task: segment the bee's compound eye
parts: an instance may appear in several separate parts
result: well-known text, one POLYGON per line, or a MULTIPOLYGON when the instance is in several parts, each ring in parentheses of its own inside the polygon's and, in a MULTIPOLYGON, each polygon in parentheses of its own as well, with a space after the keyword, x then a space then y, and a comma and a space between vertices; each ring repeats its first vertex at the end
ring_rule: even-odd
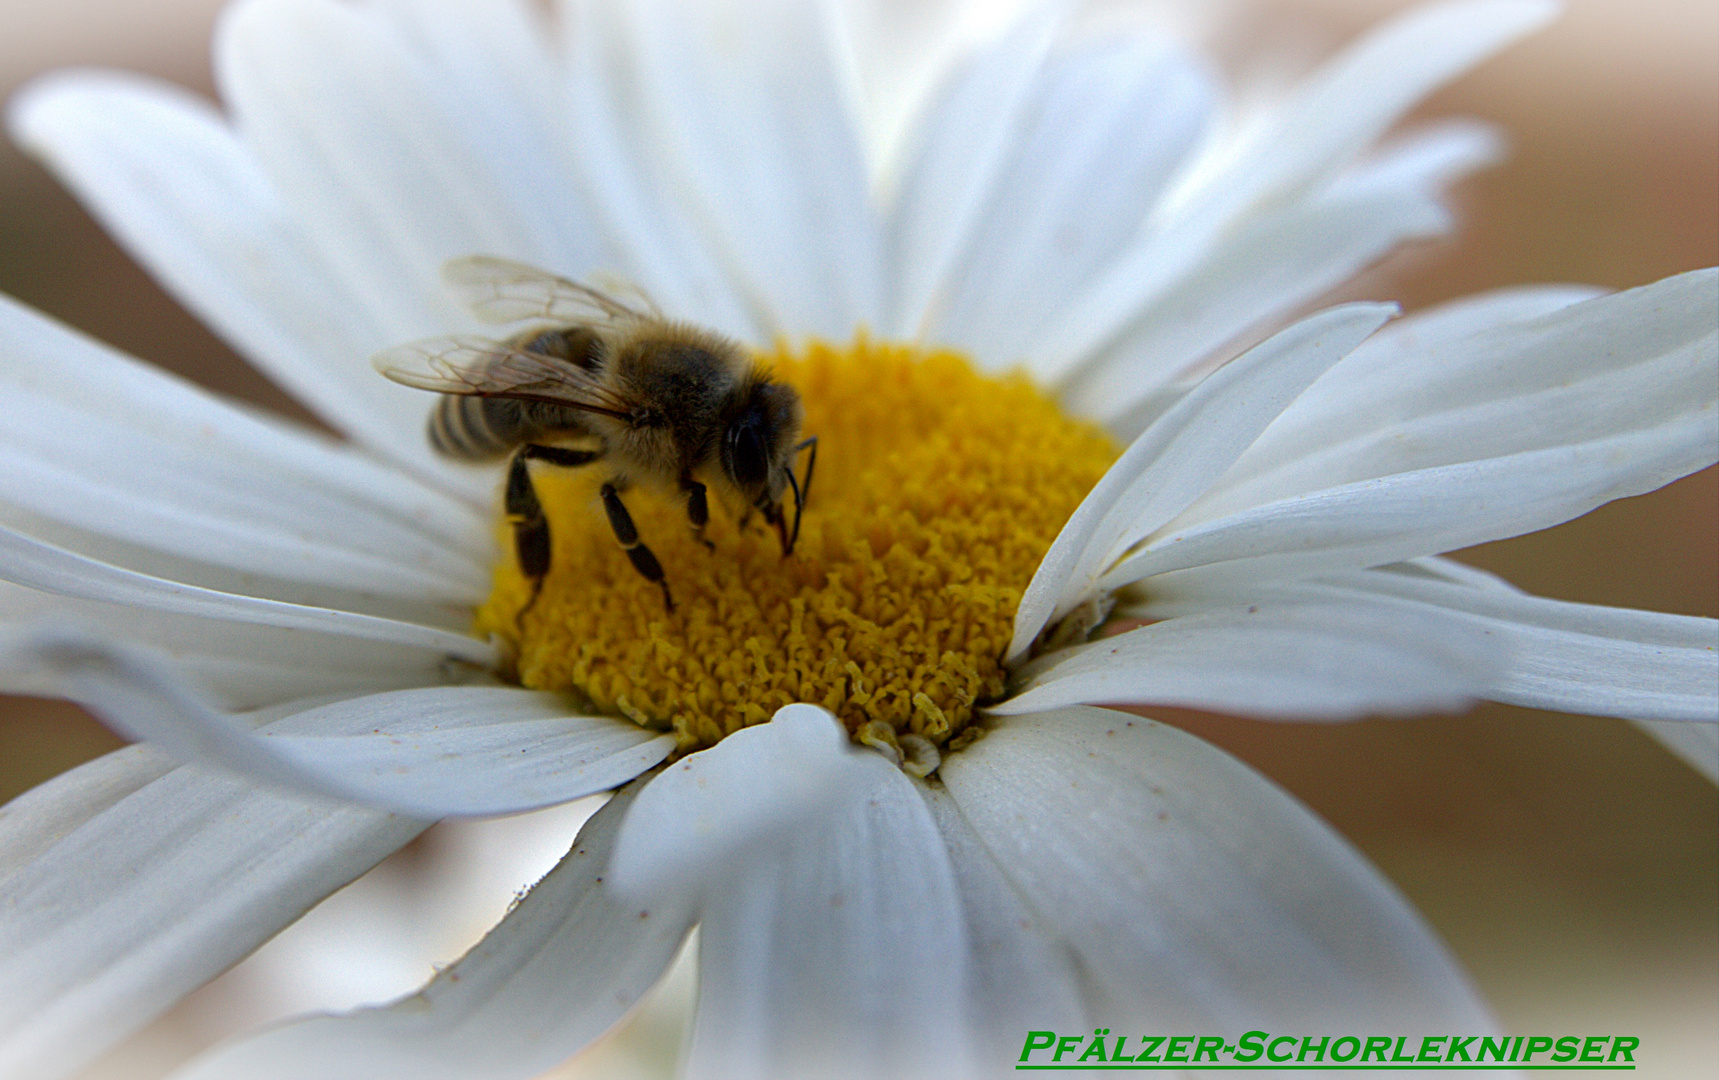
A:
POLYGON ((725 445, 728 469, 731 477, 741 488, 751 488, 764 484, 768 476, 769 462, 766 444, 762 430, 765 418, 760 409, 749 409, 730 425, 725 445))

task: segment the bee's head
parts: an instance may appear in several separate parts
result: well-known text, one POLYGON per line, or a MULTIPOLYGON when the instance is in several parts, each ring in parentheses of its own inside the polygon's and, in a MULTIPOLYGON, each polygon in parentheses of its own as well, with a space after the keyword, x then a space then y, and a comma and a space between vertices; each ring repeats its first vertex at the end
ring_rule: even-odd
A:
POLYGON ((802 415, 800 399, 794 388, 759 377, 742 393, 739 405, 726 424, 722 440, 721 459, 724 472, 750 505, 761 511, 766 520, 777 527, 785 554, 791 552, 798 525, 799 486, 792 473, 802 415), (789 533, 783 512, 783 495, 791 487, 795 490, 796 514, 793 534, 789 533))

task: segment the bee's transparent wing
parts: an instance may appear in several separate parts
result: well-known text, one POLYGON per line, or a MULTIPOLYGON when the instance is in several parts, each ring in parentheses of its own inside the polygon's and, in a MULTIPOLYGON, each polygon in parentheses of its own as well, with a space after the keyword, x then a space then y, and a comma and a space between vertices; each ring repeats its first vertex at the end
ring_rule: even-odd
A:
POLYGON ((472 256, 452 259, 443 265, 443 278, 457 297, 482 321, 498 324, 542 320, 565 323, 581 323, 662 317, 655 304, 637 287, 614 280, 604 280, 612 292, 603 291, 518 262, 487 256, 472 256))
POLYGON ((633 414, 632 403, 602 385, 591 373, 567 361, 547 355, 516 349, 482 337, 458 335, 422 340, 384 350, 373 358, 373 365, 384 376, 403 385, 439 393, 474 396, 495 396, 542 401, 627 419, 633 414))

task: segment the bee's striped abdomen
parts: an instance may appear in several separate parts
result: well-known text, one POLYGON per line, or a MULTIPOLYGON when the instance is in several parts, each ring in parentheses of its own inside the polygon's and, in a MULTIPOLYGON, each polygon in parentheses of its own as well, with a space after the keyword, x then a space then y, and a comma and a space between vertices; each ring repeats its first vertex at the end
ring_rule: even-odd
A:
POLYGON ((527 414, 526 403, 513 399, 473 396, 443 395, 429 418, 429 438, 434 449, 447 456, 471 460, 493 459, 503 456, 539 432, 538 427, 527 414))
POLYGON ((549 438, 590 434, 578 410, 554 404, 502 397, 446 394, 441 397, 429 418, 428 435, 433 448, 443 455, 466 460, 492 460, 504 456, 521 445, 549 438))

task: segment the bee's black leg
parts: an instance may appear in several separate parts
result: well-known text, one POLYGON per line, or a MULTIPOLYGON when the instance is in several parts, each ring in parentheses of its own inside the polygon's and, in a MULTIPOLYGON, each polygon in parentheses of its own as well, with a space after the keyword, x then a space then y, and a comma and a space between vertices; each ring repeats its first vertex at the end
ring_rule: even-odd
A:
POLYGON ((576 450, 527 444, 516 453, 510 466, 504 500, 505 512, 513 524, 517 559, 522 573, 532 582, 532 595, 516 615, 516 628, 539 598, 551 559, 551 540, 549 527, 533 485, 527 461, 535 459, 566 467, 574 467, 587 464, 601 456, 600 452, 576 450))
POLYGON ((514 455, 509 471, 505 495, 505 511, 513 526, 517 560, 522 574, 531 581, 532 589, 529 599, 516 615, 516 628, 539 598, 550 563, 550 536, 549 527, 531 481, 525 448, 514 455))
POLYGON ((674 604, 660 564, 649 548, 641 542, 630 514, 621 500, 613 482, 602 485, 601 495, 612 529, 618 541, 622 545, 635 569, 644 577, 662 587, 666 610, 673 612, 674 604))
POLYGON ((697 539, 710 551, 715 551, 715 545, 704 538, 704 531, 709 519, 709 512, 706 486, 688 476, 683 476, 680 481, 681 486, 687 495, 687 514, 697 539))

